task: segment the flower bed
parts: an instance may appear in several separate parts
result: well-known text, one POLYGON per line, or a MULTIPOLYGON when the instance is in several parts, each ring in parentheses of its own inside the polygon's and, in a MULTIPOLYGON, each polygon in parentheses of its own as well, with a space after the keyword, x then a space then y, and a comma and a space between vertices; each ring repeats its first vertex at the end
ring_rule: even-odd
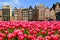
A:
POLYGON ((9 21, 3 21, 1 22, 0 23, 0 40, 60 40, 60 21, 35 21, 37 22, 33 21, 15 21, 17 22, 12 21, 8 22, 9 21))

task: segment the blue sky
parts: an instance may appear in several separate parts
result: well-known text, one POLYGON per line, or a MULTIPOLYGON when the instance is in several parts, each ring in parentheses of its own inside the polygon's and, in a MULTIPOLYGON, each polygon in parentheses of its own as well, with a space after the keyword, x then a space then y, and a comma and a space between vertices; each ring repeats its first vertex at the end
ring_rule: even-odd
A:
POLYGON ((36 5, 44 4, 46 8, 47 7, 51 8, 54 2, 55 5, 56 2, 60 2, 60 0, 0 0, 0 7, 1 9, 3 5, 11 5, 13 9, 14 7, 21 8, 22 7, 27 8, 31 5, 33 7, 36 5))

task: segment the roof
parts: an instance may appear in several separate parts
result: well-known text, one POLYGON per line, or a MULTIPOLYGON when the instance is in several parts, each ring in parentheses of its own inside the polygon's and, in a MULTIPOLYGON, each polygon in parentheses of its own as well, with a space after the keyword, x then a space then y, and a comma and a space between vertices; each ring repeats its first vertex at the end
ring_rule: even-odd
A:
POLYGON ((33 9, 31 5, 30 4, 29 9, 33 9))

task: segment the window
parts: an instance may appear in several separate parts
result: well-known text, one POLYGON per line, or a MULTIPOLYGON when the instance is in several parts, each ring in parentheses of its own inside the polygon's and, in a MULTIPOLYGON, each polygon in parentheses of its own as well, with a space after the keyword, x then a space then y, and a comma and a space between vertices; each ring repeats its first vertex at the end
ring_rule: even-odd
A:
POLYGON ((0 15, 0 17, 1 17, 1 16, 0 15))

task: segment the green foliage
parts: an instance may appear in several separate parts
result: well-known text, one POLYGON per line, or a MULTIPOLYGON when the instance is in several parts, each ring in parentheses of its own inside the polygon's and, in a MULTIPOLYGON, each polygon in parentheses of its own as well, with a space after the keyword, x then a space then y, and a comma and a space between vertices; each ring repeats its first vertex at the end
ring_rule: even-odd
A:
POLYGON ((5 30, 0 30, 0 32, 4 33, 5 30))
POLYGON ((58 30, 55 30, 55 35, 58 34, 58 30))
POLYGON ((24 32, 24 34, 28 34, 29 36, 29 32, 28 29, 25 29, 24 32))
POLYGON ((18 39, 17 35, 14 39, 13 37, 12 40, 18 40, 18 39))
POLYGON ((24 40, 28 40, 26 37, 24 40))
POLYGON ((14 30, 15 29, 9 29, 9 33, 12 33, 14 30))

